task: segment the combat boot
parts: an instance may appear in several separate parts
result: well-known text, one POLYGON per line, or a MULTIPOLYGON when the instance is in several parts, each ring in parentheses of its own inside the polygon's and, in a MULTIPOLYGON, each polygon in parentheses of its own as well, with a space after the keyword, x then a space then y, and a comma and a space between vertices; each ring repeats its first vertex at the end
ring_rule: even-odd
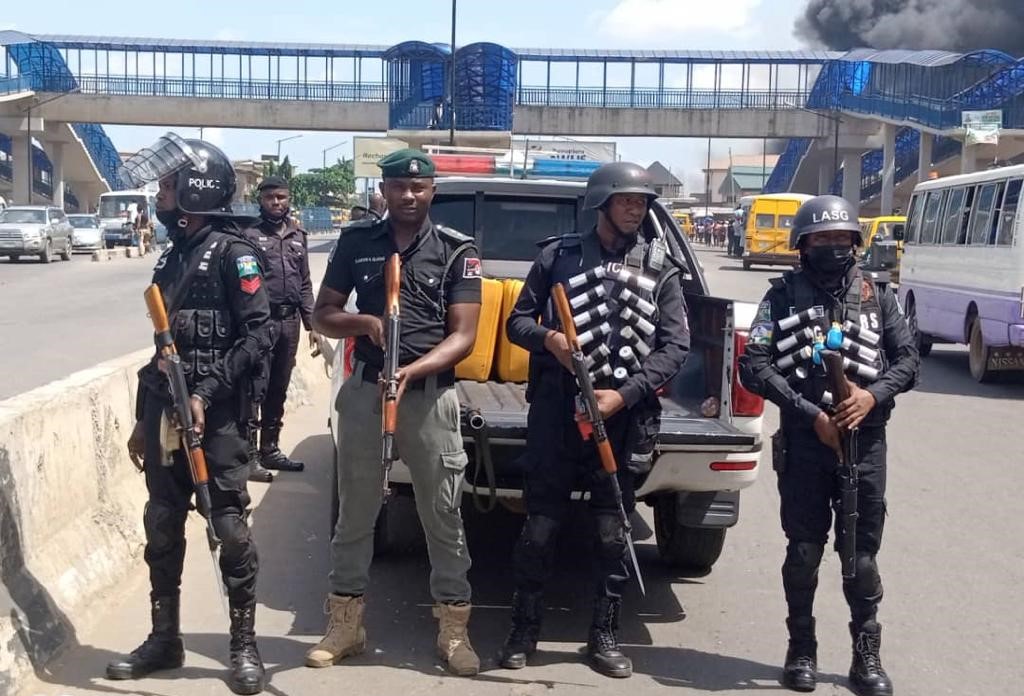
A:
POLYGON ((336 664, 345 657, 362 653, 366 646, 366 634, 362 624, 365 605, 363 596, 342 596, 330 594, 325 603, 325 613, 329 618, 325 637, 306 653, 306 667, 326 667, 336 664))
POLYGON ((853 653, 849 676, 852 690, 860 696, 892 696, 893 690, 892 683, 884 669, 880 659, 881 627, 876 621, 868 621, 859 626, 850 622, 850 630, 853 641, 853 653))
POLYGON ((517 590, 512 598, 512 627, 498 655, 500 666, 509 669, 520 669, 526 666, 529 656, 535 652, 541 625, 541 592, 525 592, 517 590))
POLYGON ((255 443, 250 441, 248 449, 248 461, 249 469, 248 480, 252 482, 260 482, 269 483, 273 481, 273 472, 263 467, 258 448, 255 443))
POLYGON ((139 679, 157 671, 180 668, 184 663, 184 650, 179 617, 180 599, 175 596, 151 598, 152 631, 144 642, 127 656, 109 663, 106 669, 107 678, 115 680, 139 679))
POLYGON ((232 606, 230 610, 230 654, 231 672, 228 687, 236 694, 250 695, 259 693, 264 689, 265 671, 257 646, 255 636, 255 603, 242 606, 232 606))
POLYGON ((619 648, 615 632, 618 628, 618 620, 622 600, 608 597, 599 597, 595 604, 592 624, 590 628, 587 649, 588 660, 594 670, 606 676, 618 678, 625 678, 632 676, 632 663, 629 657, 625 656, 619 648))
POLYGON ((304 470, 304 462, 292 460, 279 449, 279 443, 280 427, 263 428, 261 432, 260 457, 262 464, 266 469, 295 472, 300 472, 304 470))
POLYGON ((459 676, 472 676, 478 674, 480 667, 480 661, 469 640, 468 633, 468 623, 471 611, 471 604, 439 604, 434 607, 434 616, 439 619, 439 631, 437 641, 438 654, 452 674, 459 676))
POLYGON ((816 688, 817 680, 816 663, 817 643, 815 635, 815 621, 813 617, 799 617, 797 618, 787 618, 786 622, 789 633, 789 640, 782 681, 783 686, 794 691, 803 692, 811 692, 816 688))

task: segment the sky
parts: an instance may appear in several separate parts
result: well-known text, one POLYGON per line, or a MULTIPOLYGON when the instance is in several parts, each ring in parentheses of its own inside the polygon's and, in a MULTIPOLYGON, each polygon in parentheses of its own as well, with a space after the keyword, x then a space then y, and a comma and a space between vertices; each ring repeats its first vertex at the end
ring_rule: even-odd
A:
MULTIPOLYGON (((7 3, 0 17, 0 27, 28 33, 322 43, 357 43, 391 45, 411 39, 448 43, 451 31, 451 0, 391 0, 382 4, 344 0, 295 0, 288 2, 177 0, 156 13, 133 2, 97 0, 82 3, 62 2, 60 12, 42 13, 34 3, 7 3)), ((794 21, 806 0, 520 0, 500 2, 489 0, 461 0, 458 4, 456 45, 488 40, 509 47, 623 49, 786 50, 802 48, 793 31, 794 21)), ((281 144, 282 149, 301 170, 321 166, 324 149, 349 140, 327 156, 351 157, 352 133, 223 129, 207 128, 203 136, 222 147, 232 159, 257 159, 263 154, 276 152, 278 139, 302 133, 302 137, 281 144)), ((687 183, 689 189, 700 188, 708 141, 678 138, 625 138, 616 140, 621 158, 647 165, 657 158, 687 183)), ((147 145, 168 129, 108 125, 107 131, 118 150, 131 152, 147 145)), ((719 140, 712 143, 712 157, 726 156, 726 151, 760 153, 760 142, 719 140)), ((527 83, 543 84, 544 77, 524 74, 527 83)), ((179 129, 185 137, 198 137, 196 129, 179 129)))

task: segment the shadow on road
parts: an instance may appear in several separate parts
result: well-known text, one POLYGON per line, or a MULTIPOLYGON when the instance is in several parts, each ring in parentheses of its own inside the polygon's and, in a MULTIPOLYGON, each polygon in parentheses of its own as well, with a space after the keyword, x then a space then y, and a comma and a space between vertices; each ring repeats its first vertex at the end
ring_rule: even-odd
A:
POLYGON ((915 391, 930 393, 994 399, 1024 399, 1024 373, 1005 373, 994 383, 980 384, 971 376, 968 365, 968 352, 962 348, 953 346, 935 346, 928 357, 922 359, 921 380, 915 391))

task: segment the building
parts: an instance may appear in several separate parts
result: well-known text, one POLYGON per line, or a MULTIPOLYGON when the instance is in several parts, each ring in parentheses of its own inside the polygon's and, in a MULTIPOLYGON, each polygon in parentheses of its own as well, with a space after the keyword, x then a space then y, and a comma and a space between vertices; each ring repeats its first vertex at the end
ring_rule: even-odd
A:
POLYGON ((255 190, 263 176, 265 162, 257 160, 240 160, 232 162, 236 175, 236 190, 232 203, 252 203, 255 199, 255 190))
POLYGON ((772 172, 771 168, 763 168, 762 166, 734 165, 727 173, 718 191, 718 200, 735 203, 744 196, 757 194, 761 193, 772 172))
POLYGON ((760 192, 771 173, 779 157, 775 154, 754 154, 752 155, 734 155, 712 161, 710 169, 704 168, 702 172, 706 178, 699 196, 702 203, 705 196, 702 189, 710 187, 711 195, 710 205, 731 205, 736 203, 741 196, 760 192), (742 189, 742 186, 750 186, 750 189, 742 189), (707 185, 708 177, 711 185, 707 185))
POLYGON ((654 187, 659 196, 663 198, 678 198, 684 196, 684 187, 682 182, 667 168, 657 160, 646 169, 651 175, 654 187))

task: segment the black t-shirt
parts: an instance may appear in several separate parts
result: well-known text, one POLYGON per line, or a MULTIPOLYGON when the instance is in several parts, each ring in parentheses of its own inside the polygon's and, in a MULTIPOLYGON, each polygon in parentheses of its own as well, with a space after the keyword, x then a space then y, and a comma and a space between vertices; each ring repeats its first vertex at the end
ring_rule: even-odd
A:
MULTIPOLYGON (((423 356, 441 342, 447 334, 446 318, 442 310, 441 294, 443 285, 444 306, 462 303, 480 303, 482 270, 478 252, 473 244, 457 254, 443 283, 441 277, 444 267, 461 243, 447 238, 427 219, 414 241, 402 254, 402 273, 399 306, 402 322, 399 363, 404 366, 423 356)), ((377 223, 351 227, 342 234, 331 256, 324 280, 326 286, 346 296, 354 289, 357 293, 356 302, 359 313, 382 316, 385 308, 385 296, 383 270, 386 259, 398 251, 391 234, 389 222, 385 220, 377 223)), ((355 358, 379 369, 383 367, 383 350, 372 344, 367 335, 356 338, 355 358)))

